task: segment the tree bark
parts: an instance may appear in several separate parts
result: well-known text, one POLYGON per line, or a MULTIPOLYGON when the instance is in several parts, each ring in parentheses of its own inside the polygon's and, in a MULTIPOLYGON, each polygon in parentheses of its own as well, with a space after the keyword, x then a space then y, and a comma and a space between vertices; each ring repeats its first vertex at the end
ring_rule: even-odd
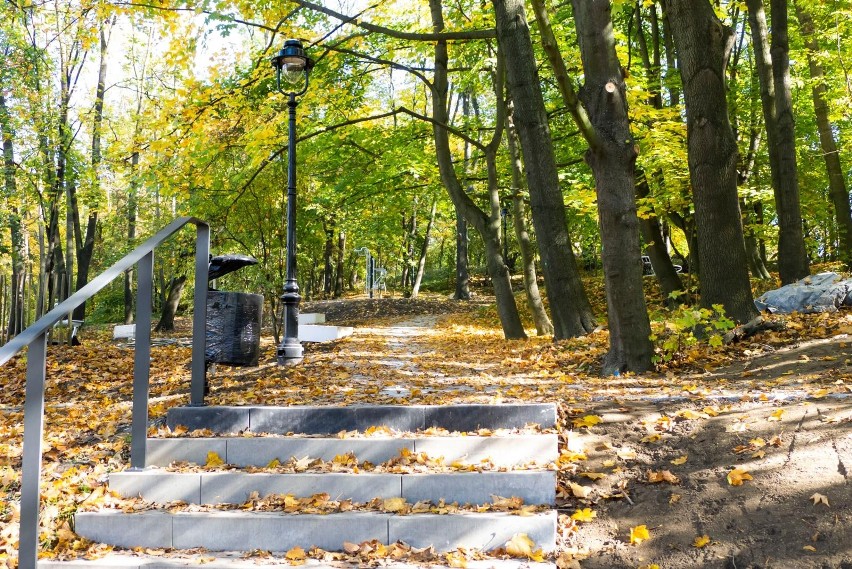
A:
POLYGON ((688 159, 694 198, 701 300, 703 306, 722 305, 727 315, 738 322, 747 322, 757 315, 750 286, 737 192, 736 168, 737 148, 727 111, 725 69, 733 40, 733 32, 719 20, 710 4, 705 0, 662 0, 669 16, 674 41, 677 47, 686 107, 688 159))
POLYGON ((804 243, 800 206, 794 128, 792 112, 792 98, 790 89, 789 50, 787 35, 787 15, 786 0, 779 2, 772 0, 772 27, 771 50, 763 0, 747 0, 749 21, 758 77, 765 125, 767 133, 767 147, 779 227, 778 266, 782 284, 788 284, 809 275, 809 265, 804 243))
MULTIPOLYGON (((432 95, 433 134, 435 139, 436 155, 442 181, 457 209, 461 211, 465 218, 481 234, 486 250, 486 262, 495 292, 498 312, 505 337, 509 339, 526 338, 511 288, 509 274, 501 255, 499 235, 499 205, 495 208, 496 179, 491 183, 492 169, 497 167, 489 163, 489 193, 491 197, 491 215, 485 214, 463 190, 453 165, 447 127, 449 120, 447 105, 448 81, 448 53, 446 40, 438 40, 435 44, 435 69, 433 81, 431 85, 432 95)), ((429 0, 434 32, 439 33, 444 27, 441 0, 429 0)), ((502 131, 503 110, 498 103, 497 108, 498 118, 492 143, 502 131)), ((503 93, 495 88, 495 93, 499 98, 503 93)), ((496 145, 492 144, 492 154, 496 154, 496 145)))
POLYGON ((173 331, 175 327, 174 321, 186 281, 186 276, 182 275, 171 280, 168 294, 163 306, 160 319, 155 328, 156 331, 173 331))
MULTIPOLYGON (((676 293, 684 291, 683 284, 673 264, 666 247, 665 239, 660 221, 656 214, 652 213, 644 218, 639 218, 640 231, 657 280, 660 286, 666 304, 670 306, 677 304, 676 293)), ((651 192, 643 171, 637 172, 636 193, 641 199, 647 199, 651 192)))
POLYGON ((456 228, 456 232, 455 289, 454 298, 457 300, 470 300, 468 261, 468 232, 467 223, 460 208, 455 207, 456 228))
POLYGON ((586 152, 585 159, 592 169, 595 179, 607 300, 610 349, 604 360, 603 375, 616 375, 624 371, 643 372, 650 367, 654 348, 650 339, 651 332, 643 288, 639 224, 636 207, 634 168, 638 152, 629 126, 624 75, 616 54, 610 0, 572 0, 585 80, 580 95, 596 133, 595 142, 586 152))
MULTIPOLYGON (((136 238, 137 204, 139 184, 138 176, 139 150, 134 150, 131 159, 131 178, 129 186, 127 209, 127 234, 128 244, 133 245, 136 238)), ((133 309, 134 305, 133 290, 133 269, 128 269, 124 274, 124 324, 132 324, 134 316, 133 309)))
POLYGON ((514 118, 525 161, 533 221, 540 249, 547 294, 554 326, 554 336, 557 340, 585 334, 593 330, 596 324, 591 307, 583 287, 572 250, 567 224, 564 201, 559 183, 550 131, 522 0, 492 0, 496 14, 498 45, 506 57, 508 88, 515 106, 514 118))
POLYGON ((812 81, 811 91, 822 152, 828 176, 830 198, 834 207, 839 243, 839 259, 845 263, 847 268, 852 269, 852 210, 850 210, 850 194, 847 187, 833 130, 829 118, 829 111, 826 99, 825 73, 823 68, 816 57, 820 50, 820 46, 815 34, 813 19, 809 13, 803 9, 800 2, 794 2, 798 20, 807 51, 809 70, 812 81))
POLYGON ((432 203, 429 220, 428 220, 421 248, 415 276, 411 291, 411 298, 417 298, 422 280, 424 275, 428 249, 431 237, 431 232, 433 227, 437 209, 437 199, 434 199, 432 203))
POLYGON ((525 216, 525 206, 521 191, 523 187, 523 174, 520 150, 518 146, 517 137, 512 116, 512 105, 509 103, 507 111, 507 136, 509 152, 511 161, 512 183, 513 224, 520 251, 525 293, 538 335, 553 335, 553 326, 543 304, 538 285, 534 251, 532 242, 526 227, 525 216))
POLYGON ((335 275, 334 298, 340 298, 343 293, 344 284, 345 262, 346 240, 346 233, 343 231, 339 231, 338 236, 337 251, 335 275))

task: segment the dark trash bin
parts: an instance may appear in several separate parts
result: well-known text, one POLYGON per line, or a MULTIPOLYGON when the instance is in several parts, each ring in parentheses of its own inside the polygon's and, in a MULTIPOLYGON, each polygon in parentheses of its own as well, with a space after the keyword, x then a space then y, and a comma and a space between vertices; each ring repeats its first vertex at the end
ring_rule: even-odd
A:
MULTIPOLYGON (((221 363, 244 366, 257 366, 259 361, 261 328, 264 297, 258 294, 226 291, 208 290, 207 305, 206 340, 205 359, 207 363, 221 363)), ((256 264, 258 260, 244 255, 233 254, 211 257, 208 276, 210 281, 246 266, 256 264)))

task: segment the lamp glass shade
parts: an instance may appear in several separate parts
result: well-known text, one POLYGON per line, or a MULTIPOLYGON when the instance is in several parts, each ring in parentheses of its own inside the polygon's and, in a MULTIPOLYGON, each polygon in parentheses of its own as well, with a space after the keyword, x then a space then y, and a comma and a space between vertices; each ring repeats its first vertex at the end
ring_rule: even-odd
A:
POLYGON ((304 70, 305 70, 304 61, 300 60, 297 62, 289 62, 285 60, 281 69, 281 77, 283 83, 290 87, 294 87, 300 85, 303 80, 304 70))

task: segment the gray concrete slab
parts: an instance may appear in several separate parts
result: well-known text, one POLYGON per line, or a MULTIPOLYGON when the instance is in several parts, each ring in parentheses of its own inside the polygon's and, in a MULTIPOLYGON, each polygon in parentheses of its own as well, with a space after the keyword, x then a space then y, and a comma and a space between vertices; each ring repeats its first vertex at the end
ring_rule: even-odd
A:
POLYGON ((356 426, 354 409, 351 407, 323 406, 295 406, 293 407, 254 407, 248 408, 250 413, 250 427, 252 432, 259 433, 285 434, 290 433, 317 434, 333 434, 343 431, 355 430, 356 426))
POLYGON ((482 428, 492 429, 501 428, 521 428, 528 424, 537 424, 544 428, 554 427, 556 420, 556 405, 551 403, 542 404, 502 404, 498 405, 478 404, 466 404, 426 407, 425 427, 441 427, 451 431, 475 431, 482 428))
POLYGON ((423 429, 425 424, 425 414, 426 406, 412 405, 360 405, 353 406, 356 416, 356 429, 363 432, 374 426, 382 426, 401 431, 415 431, 423 429))
POLYGON ((249 407, 215 406, 193 407, 192 406, 170 408, 167 412, 166 425, 173 430, 180 425, 185 427, 191 431, 197 429, 208 429, 215 433, 238 433, 249 429, 249 407))
POLYGON ((333 500, 350 499, 357 502, 366 502, 378 497, 383 498, 399 497, 401 493, 400 475, 364 473, 358 474, 326 473, 271 474, 261 473, 249 474, 238 472, 221 472, 219 473, 203 473, 201 479, 201 492, 200 503, 207 504, 225 503, 236 504, 244 503, 252 492, 257 492, 262 497, 272 494, 292 494, 297 497, 307 497, 320 493, 328 493, 333 500))
POLYGON ((516 533, 524 533, 535 542, 536 547, 548 552, 555 550, 556 511, 530 516, 517 516, 500 513, 441 515, 425 514, 406 516, 394 516, 389 521, 389 542, 400 540, 414 547, 427 547, 431 545, 439 551, 449 551, 461 547, 475 549, 490 550, 504 546, 516 533))
POLYGON ((206 464, 208 452, 215 452, 222 458, 226 460, 227 447, 226 438, 148 438, 147 446, 146 466, 167 466, 173 462, 182 461, 200 465, 206 464))
POLYGON ((412 503, 423 500, 437 501, 441 497, 448 502, 479 504, 492 502, 492 495, 507 497, 517 496, 523 499, 525 504, 540 505, 551 505, 555 503, 556 471, 518 471, 516 472, 479 472, 436 474, 421 474, 403 475, 402 480, 402 497, 412 503))
POLYGON ((352 439, 326 438, 293 438, 260 437, 256 438, 227 438, 227 463, 239 466, 264 466, 274 459, 284 462, 292 457, 299 458, 308 457, 331 461, 336 456, 352 452, 359 462, 368 461, 374 464, 385 462, 399 455, 402 448, 414 451, 415 443, 413 439, 386 438, 352 439))
POLYGON ((351 512, 329 515, 294 515, 260 512, 228 512, 209 514, 176 514, 174 518, 174 548, 186 549, 201 547, 214 551, 233 550, 249 550, 286 551, 298 545, 307 550, 314 545, 328 550, 341 550, 344 541, 356 543, 375 539, 388 544, 388 514, 351 512))
POLYGON ((423 452, 432 457, 443 456, 447 465, 455 461, 477 464, 489 458, 496 466, 515 466, 533 461, 544 464, 558 459, 558 436, 554 434, 538 434, 536 435, 514 435, 494 437, 424 437, 414 439, 415 452, 423 452))
POLYGON ((103 511, 99 512, 76 512, 75 517, 75 532, 80 536, 95 542, 104 543, 116 546, 125 547, 169 548, 173 546, 172 535, 172 517, 170 513, 159 511, 148 511, 129 514, 117 511, 103 511))
POLYGON ((109 488, 123 496, 130 498, 141 497, 146 500, 158 503, 163 503, 180 500, 189 503, 199 503, 201 496, 201 475, 197 473, 186 473, 168 472, 157 469, 149 469, 151 470, 129 471, 109 474, 109 488))

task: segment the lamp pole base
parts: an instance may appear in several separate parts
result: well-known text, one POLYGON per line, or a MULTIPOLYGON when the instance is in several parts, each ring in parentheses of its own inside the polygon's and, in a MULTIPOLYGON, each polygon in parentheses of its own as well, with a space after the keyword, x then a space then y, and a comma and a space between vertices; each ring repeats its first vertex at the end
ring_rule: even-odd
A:
POLYGON ((303 360, 303 348, 300 343, 289 344, 283 343, 277 347, 277 363, 282 366, 295 365, 301 363, 303 360))

